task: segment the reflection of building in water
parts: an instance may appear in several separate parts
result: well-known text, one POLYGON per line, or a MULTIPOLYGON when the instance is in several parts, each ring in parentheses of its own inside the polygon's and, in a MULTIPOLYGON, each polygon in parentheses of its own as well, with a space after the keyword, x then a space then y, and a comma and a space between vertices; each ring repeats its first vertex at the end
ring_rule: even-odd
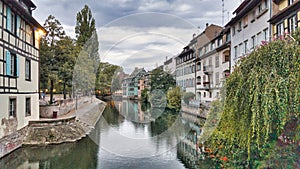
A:
POLYGON ((123 100, 121 101, 115 101, 115 103, 116 107, 120 114, 126 118, 127 120, 144 123, 145 122, 149 122, 150 117, 151 117, 148 110, 144 111, 142 111, 142 105, 143 103, 135 101, 129 100, 123 100))
POLYGON ((198 141, 201 134, 202 133, 201 126, 200 126, 196 123, 188 121, 185 119, 181 119, 182 123, 187 123, 191 129, 191 130, 188 134, 177 146, 177 150, 178 158, 182 160, 187 166, 189 168, 196 168, 196 163, 197 165, 198 160, 204 157, 204 154, 202 154, 200 149, 199 148, 198 141))

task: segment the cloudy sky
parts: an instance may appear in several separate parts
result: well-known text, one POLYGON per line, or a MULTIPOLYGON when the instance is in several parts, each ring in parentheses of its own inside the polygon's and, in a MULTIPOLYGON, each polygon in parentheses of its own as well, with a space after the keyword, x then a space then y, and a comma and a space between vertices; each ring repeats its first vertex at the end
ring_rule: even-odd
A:
MULTIPOLYGON (((76 13, 82 9, 86 3, 91 9, 96 22, 100 45, 100 53, 102 61, 106 61, 115 64, 123 66, 126 72, 130 73, 134 67, 145 67, 146 70, 150 70, 162 64, 165 60, 166 56, 171 57, 181 52, 182 48, 191 40, 193 34, 203 31, 206 23, 213 24, 222 25, 222 0, 84 0, 62 0, 58 1, 48 0, 33 0, 37 7, 33 14, 38 21, 43 24, 48 15, 52 14, 61 22, 67 34, 75 38, 76 13)), ((224 23, 228 22, 232 15, 233 10, 241 3, 241 0, 225 0, 225 12, 224 23)))

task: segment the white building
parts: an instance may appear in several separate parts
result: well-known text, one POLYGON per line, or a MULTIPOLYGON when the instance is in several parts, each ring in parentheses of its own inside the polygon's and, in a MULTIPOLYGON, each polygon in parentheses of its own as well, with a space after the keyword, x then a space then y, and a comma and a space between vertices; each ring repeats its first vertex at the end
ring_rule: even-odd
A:
POLYGON ((1 0, 0 3, 0 69, 0 109, 1 107, 0 116, 1 121, 0 126, 0 140, 4 137, 12 134, 28 125, 28 121, 38 119, 39 117, 39 42, 40 38, 45 32, 41 25, 32 17, 32 10, 36 8, 36 7, 31 0, 24 0, 20 1, 14 0, 1 0))
POLYGON ((169 59, 167 57, 165 63, 164 61, 163 69, 164 71, 169 73, 175 76, 176 64, 176 62, 175 57, 177 56, 174 56, 169 59))
POLYGON ((269 41, 270 35, 270 25, 268 22, 271 16, 271 8, 272 0, 244 0, 240 6, 234 11, 235 17, 231 19, 228 24, 227 22, 226 28, 228 25, 231 29, 231 69, 232 71, 234 66, 240 58, 248 54, 259 45, 260 45, 265 41, 269 41))
POLYGON ((176 60, 176 85, 181 87, 181 89, 185 92, 191 92, 195 94, 195 67, 194 60, 196 56, 196 53, 195 53, 193 48, 191 46, 193 45, 189 44, 191 45, 186 46, 180 54, 175 58, 176 60))
POLYGON ((220 90, 226 77, 229 76, 230 70, 229 72, 230 66, 230 28, 224 29, 218 29, 218 34, 213 38, 211 37, 209 41, 200 46, 199 51, 199 57, 195 60, 197 69, 196 76, 197 90, 196 95, 196 99, 201 101, 203 103, 209 103, 216 99, 220 96, 220 90))

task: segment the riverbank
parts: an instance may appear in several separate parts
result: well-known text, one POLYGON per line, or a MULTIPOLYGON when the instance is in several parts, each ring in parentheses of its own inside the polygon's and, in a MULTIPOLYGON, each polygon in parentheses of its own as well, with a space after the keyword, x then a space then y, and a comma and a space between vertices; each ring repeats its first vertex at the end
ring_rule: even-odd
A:
POLYGON ((88 102, 83 105, 77 110, 69 113, 63 116, 56 118, 40 118, 39 120, 31 121, 30 120, 29 125, 20 130, 16 131, 15 133, 0 140, 0 158, 25 145, 27 146, 34 145, 41 145, 58 144, 70 142, 75 142, 85 137, 93 130, 95 125, 100 118, 105 108, 106 103, 93 97, 90 102, 88 102))

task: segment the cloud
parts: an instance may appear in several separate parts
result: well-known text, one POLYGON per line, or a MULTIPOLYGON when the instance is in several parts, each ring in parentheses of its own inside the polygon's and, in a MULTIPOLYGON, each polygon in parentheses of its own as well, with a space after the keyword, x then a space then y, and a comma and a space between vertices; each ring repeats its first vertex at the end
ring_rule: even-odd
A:
MULTIPOLYGON (((112 0, 108 1, 104 0, 89 0, 85 1, 79 0, 61 0, 60 2, 49 0, 32 0, 38 6, 34 12, 34 16, 42 25, 49 14, 52 14, 61 22, 68 35, 75 38, 75 33, 76 15, 86 3, 91 9, 96 22, 100 44, 100 52, 101 58, 105 61, 124 66, 125 70, 130 71, 136 66, 148 68, 162 64, 166 56, 170 57, 180 52, 185 45, 187 45, 192 38, 192 34, 199 33, 204 29, 206 23, 222 24, 222 0, 112 0)), ((240 0, 224 0, 225 4, 225 22, 229 20, 232 16, 232 11, 240 4, 240 0)))

